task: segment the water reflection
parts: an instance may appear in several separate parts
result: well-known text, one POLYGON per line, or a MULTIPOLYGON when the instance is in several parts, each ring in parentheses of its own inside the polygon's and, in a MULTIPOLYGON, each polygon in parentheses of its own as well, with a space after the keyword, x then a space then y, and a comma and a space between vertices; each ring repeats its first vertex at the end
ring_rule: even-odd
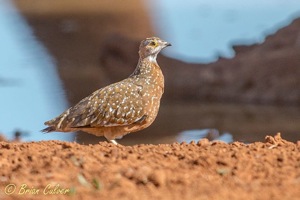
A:
MULTIPOLYGON (((228 142, 233 141, 239 141, 248 143, 258 141, 264 141, 265 135, 274 135, 278 132, 281 132, 282 138, 295 142, 300 139, 300 107, 277 106, 257 105, 229 104, 213 103, 168 103, 164 102, 161 106, 159 114, 155 122, 148 128, 144 130, 124 136, 119 142, 125 145, 129 145, 142 143, 151 144, 170 143, 180 141, 184 141, 189 142, 192 138, 196 141, 206 134, 202 132, 198 133, 198 130, 209 129, 216 129, 220 134, 218 139, 228 142), (192 132, 185 132, 185 137, 181 138, 182 132, 188 130, 196 130, 198 135, 188 135, 192 132)), ((97 143, 104 138, 93 137, 86 139, 81 138, 80 133, 77 138, 79 143, 97 143)), ((214 134, 210 134, 210 139, 216 139, 214 134)))
POLYGON ((0 34, 1 38, 0 53, 0 91, 1 95, 0 102, 0 131, 5 134, 7 139, 15 139, 18 132, 17 137, 24 141, 57 139, 64 140, 73 140, 72 134, 63 134, 59 133, 49 134, 43 134, 38 131, 43 128, 43 122, 62 112, 66 106, 66 101, 62 91, 60 81, 57 74, 55 66, 47 51, 33 36, 32 31, 23 18, 19 14, 9 1, 1 0, 0 7, 0 34), (20 132, 27 133, 21 135, 20 132))
POLYGON ((197 130, 189 130, 183 131, 179 133, 176 139, 179 142, 185 142, 189 143, 193 141, 198 141, 204 138, 206 138, 211 141, 222 141, 228 143, 233 142, 233 136, 229 133, 224 133, 220 134, 220 132, 216 129, 201 129, 197 130))
POLYGON ((235 0, 213 0, 209 1, 205 0, 188 0, 184 1, 164 0, 144 0, 150 11, 150 15, 158 33, 172 43, 173 47, 165 51, 168 56, 178 59, 179 58, 188 62, 198 62, 207 63, 218 60, 219 56, 224 57, 233 57, 235 53, 232 48, 232 44, 249 44, 260 43, 264 41, 266 36, 274 33, 279 29, 289 24, 294 19, 300 16, 300 1, 264 0, 241 1, 235 0))
MULTIPOLYGON (((24 140, 59 139, 72 140, 71 134, 57 133, 44 135, 39 132, 42 127, 43 122, 61 113, 66 106, 65 98, 62 93, 59 80, 52 60, 45 49, 32 36, 31 30, 8 2, 2 0, 0 6, 0 32, 2 45, 0 47, 0 80, 17 80, 15 87, 3 87, 0 82, 0 91, 2 95, 0 101, 0 131, 8 133, 13 137, 17 128, 26 133, 21 136, 24 140)), ((197 140, 202 137, 198 130, 209 129, 218 130, 220 134, 218 139, 250 142, 263 140, 266 134, 275 135, 279 130, 284 138, 293 141, 299 140, 300 120, 299 107, 283 107, 225 104, 192 103, 184 102, 180 104, 163 102, 157 119, 153 125, 147 129, 124 137, 119 143, 124 144, 151 143, 171 143, 179 140, 180 135, 185 135, 180 141, 189 141, 189 137, 197 140), (197 130, 196 137, 190 132, 181 133, 187 130, 197 130)), ((157 12, 161 14, 168 14, 171 8, 173 13, 166 17, 158 15, 154 22, 166 22, 165 26, 162 24, 158 27, 165 27, 158 32, 170 31, 160 35, 173 34, 165 38, 174 37, 174 47, 186 53, 193 51, 198 55, 202 50, 209 53, 209 57, 219 51, 224 54, 224 49, 211 53, 208 49, 211 45, 206 42, 208 38, 204 34, 206 30, 205 23, 200 22, 188 9, 182 9, 181 5, 176 8, 161 6, 155 10, 165 9, 165 12, 157 12), (183 26, 190 24, 185 22, 197 22, 198 27, 194 26, 189 30, 183 26), (179 30, 170 27, 176 22, 179 30), (186 13, 180 14, 176 11, 183 11, 186 13), (198 39, 204 40, 199 43, 198 39)), ((241 22, 247 25, 252 24, 239 21, 239 14, 244 13, 251 17, 254 13, 236 12, 229 4, 229 11, 221 14, 219 18, 227 23, 241 22)), ((62 21, 62 31, 67 33, 76 31, 79 27, 73 20, 62 21)), ((214 9, 217 7, 206 6, 199 12, 195 12, 202 18, 216 17, 214 9)), ((77 140, 82 143, 96 143, 104 138, 90 136, 84 140, 79 133, 77 140)), ((229 34, 229 31, 209 30, 206 34, 212 36, 216 33, 229 34)), ((206 24, 221 27, 222 23, 217 20, 213 22, 206 20, 206 24)), ((259 34, 257 41, 262 41, 265 35, 255 29, 252 33, 259 34)), ((248 32, 245 28, 238 28, 244 32, 239 34, 243 36, 248 32)), ((214 40, 217 45, 222 45, 224 41, 214 40)), ((254 22, 261 21, 254 18, 248 19, 254 22)), ((232 33, 235 38, 236 29, 232 28, 232 33)), ((173 5, 174 1, 160 1, 167 2, 173 5)), ((275 22, 269 19, 272 27, 275 22)), ((208 137, 216 138, 214 134, 208 137)), ((227 49, 228 41, 225 41, 227 49)), ((191 9, 195 7, 188 5, 191 9)), ((262 25, 264 31, 266 26, 262 25)), ((174 53, 178 59, 178 54, 174 53)))

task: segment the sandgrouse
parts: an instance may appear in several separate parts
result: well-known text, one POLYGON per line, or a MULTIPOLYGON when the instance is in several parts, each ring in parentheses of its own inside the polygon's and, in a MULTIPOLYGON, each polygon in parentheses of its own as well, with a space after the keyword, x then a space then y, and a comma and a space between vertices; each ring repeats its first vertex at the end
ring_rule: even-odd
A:
POLYGON ((82 131, 99 136, 103 136, 112 143, 117 144, 115 140, 129 133, 138 131, 146 128, 152 124, 156 117, 160 106, 160 100, 164 91, 164 77, 156 59, 159 52, 166 47, 172 45, 164 41, 157 37, 151 37, 144 40, 140 43, 139 52, 139 60, 135 71, 127 78, 119 82, 109 85, 94 92, 90 95, 82 100, 76 105, 70 108, 57 117, 44 123, 49 126, 41 131, 46 132, 53 132, 51 131, 63 132, 82 131))

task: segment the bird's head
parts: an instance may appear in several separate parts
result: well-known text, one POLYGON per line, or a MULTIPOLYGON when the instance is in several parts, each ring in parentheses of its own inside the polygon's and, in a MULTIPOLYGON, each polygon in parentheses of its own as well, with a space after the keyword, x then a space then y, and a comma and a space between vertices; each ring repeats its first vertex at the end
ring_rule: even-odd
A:
POLYGON ((149 37, 151 38, 147 38, 141 42, 139 49, 139 54, 142 59, 150 57, 148 58, 150 59, 156 59, 158 53, 163 49, 168 46, 171 46, 171 44, 157 37, 149 37))

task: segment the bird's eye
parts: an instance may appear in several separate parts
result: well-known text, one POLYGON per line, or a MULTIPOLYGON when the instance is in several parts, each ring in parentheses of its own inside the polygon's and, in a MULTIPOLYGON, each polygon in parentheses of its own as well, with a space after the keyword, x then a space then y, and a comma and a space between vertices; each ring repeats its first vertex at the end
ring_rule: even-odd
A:
POLYGON ((158 44, 154 41, 153 41, 149 44, 152 46, 156 46, 158 44))

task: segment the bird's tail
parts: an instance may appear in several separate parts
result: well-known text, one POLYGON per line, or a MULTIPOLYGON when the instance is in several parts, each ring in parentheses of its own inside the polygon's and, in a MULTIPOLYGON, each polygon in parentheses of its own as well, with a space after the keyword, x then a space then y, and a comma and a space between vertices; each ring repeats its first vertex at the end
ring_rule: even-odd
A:
POLYGON ((46 128, 41 130, 41 132, 46 133, 52 132, 55 131, 55 127, 51 126, 50 126, 46 128))

